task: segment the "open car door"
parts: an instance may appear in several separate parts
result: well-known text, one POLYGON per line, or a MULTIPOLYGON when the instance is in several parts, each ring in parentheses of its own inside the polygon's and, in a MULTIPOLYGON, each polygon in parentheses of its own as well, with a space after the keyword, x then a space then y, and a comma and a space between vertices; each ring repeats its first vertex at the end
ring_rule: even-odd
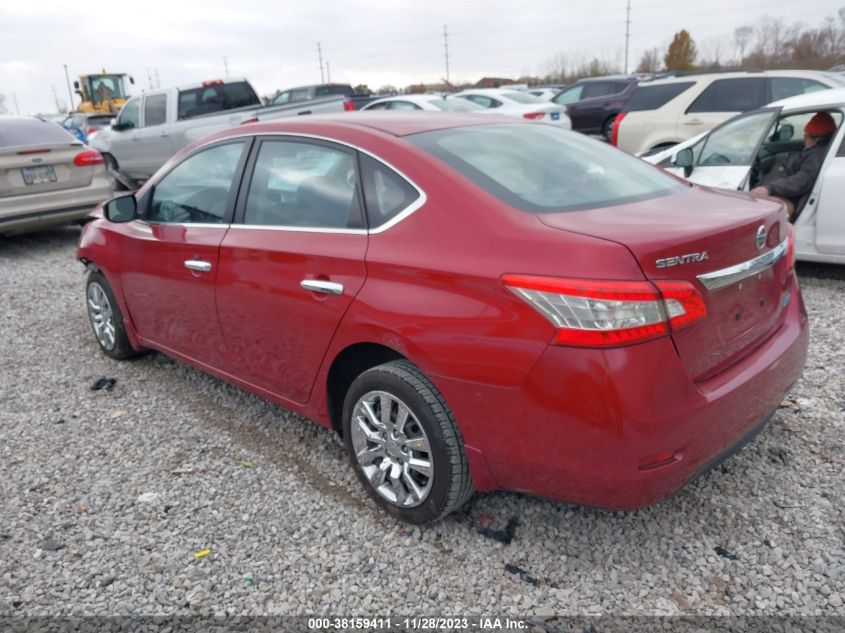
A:
POLYGON ((758 110, 740 115, 715 128, 696 142, 687 146, 681 146, 674 151, 671 159, 664 167, 669 171, 701 185, 732 190, 747 190, 749 177, 761 147, 781 111, 780 106, 758 110))

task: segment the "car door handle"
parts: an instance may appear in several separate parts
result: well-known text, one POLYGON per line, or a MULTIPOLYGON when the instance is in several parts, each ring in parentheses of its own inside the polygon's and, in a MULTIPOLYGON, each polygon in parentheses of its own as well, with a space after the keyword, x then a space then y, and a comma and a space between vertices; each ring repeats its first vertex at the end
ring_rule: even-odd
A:
POLYGON ((693 119, 685 122, 685 125, 699 125, 703 123, 703 121, 699 119, 693 119))
POLYGON ((212 270, 212 263, 199 260, 186 260, 184 263, 185 268, 201 272, 208 272, 212 270))
POLYGON ((161 137, 167 137, 169 136, 169 132, 167 131, 162 131, 160 134, 161 137))
POLYGON ((333 295, 342 295, 344 288, 342 284, 328 281, 313 279, 304 279, 299 283, 302 288, 310 291, 333 295))

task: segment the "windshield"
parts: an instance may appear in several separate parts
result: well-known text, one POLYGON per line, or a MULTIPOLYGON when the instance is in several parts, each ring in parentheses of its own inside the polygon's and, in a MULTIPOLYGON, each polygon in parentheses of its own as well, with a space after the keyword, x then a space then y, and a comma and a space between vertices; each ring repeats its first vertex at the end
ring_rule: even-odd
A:
POLYGON ((484 111, 485 108, 472 102, 455 98, 436 98, 429 101, 429 102, 441 110, 447 111, 468 112, 472 111, 473 112, 484 111))
POLYGON ((94 76, 89 76, 87 82, 88 89, 92 102, 96 104, 110 100, 126 97, 122 75, 96 75, 94 76))
POLYGON ((446 129, 407 136, 408 140, 428 152, 512 207, 534 213, 548 213, 611 206, 656 198, 684 189, 684 185, 651 165, 599 142, 550 126, 539 124, 509 124, 446 129))
POLYGON ((547 103, 544 100, 529 93, 517 92, 503 92, 502 96, 512 101, 523 104, 547 103))

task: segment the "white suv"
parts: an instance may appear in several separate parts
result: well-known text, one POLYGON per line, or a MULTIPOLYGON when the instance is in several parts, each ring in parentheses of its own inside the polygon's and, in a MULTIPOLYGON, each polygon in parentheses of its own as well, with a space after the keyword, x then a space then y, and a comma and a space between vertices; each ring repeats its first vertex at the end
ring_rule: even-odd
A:
POLYGON ((845 79, 820 71, 780 70, 776 71, 695 74, 641 83, 628 101, 624 112, 619 115, 613 124, 612 143, 627 152, 637 155, 659 150, 684 141, 708 130, 738 114, 759 108, 768 103, 793 96, 830 88, 845 87, 845 79))

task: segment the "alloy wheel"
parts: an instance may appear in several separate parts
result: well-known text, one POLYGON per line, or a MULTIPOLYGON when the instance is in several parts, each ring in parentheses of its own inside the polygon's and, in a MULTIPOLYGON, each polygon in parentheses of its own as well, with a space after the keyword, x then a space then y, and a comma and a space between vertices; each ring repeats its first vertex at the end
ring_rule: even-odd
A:
POLYGON ((408 406, 395 396, 385 391, 370 391, 358 399, 353 410, 351 428, 351 441, 358 464, 370 484, 380 496, 390 503, 402 508, 416 507, 423 503, 430 493, 434 475, 431 446, 422 425, 408 406))
POLYGON ((104 349, 110 351, 115 348, 116 341, 114 315, 109 299, 101 285, 95 281, 88 284, 87 294, 88 314, 96 337, 99 343, 104 349))

